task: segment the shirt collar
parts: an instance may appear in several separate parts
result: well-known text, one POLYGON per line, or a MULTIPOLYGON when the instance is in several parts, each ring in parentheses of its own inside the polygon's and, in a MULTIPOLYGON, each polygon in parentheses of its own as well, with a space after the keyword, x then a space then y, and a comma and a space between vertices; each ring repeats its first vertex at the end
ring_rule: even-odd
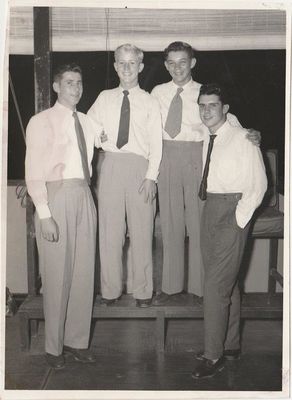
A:
POLYGON ((127 89, 123 88, 120 84, 119 89, 120 93, 123 93, 124 90, 126 90, 130 93, 129 94, 137 92, 140 88, 139 84, 136 85, 136 86, 130 89, 127 89))
POLYGON ((71 115, 74 113, 72 112, 77 112, 76 108, 73 110, 72 110, 69 108, 63 105, 57 100, 55 103, 54 108, 58 109, 56 110, 61 112, 63 113, 67 113, 65 114, 71 115))
MULTIPOLYGON (((228 120, 227 119, 224 123, 214 134, 217 136, 215 141, 216 143, 224 141, 229 137, 229 133, 230 124, 228 120)), ((210 131, 209 133, 209 137, 211 135, 210 131)))
POLYGON ((193 85, 193 81, 194 82, 192 78, 191 77, 190 81, 189 81, 183 86, 179 86, 176 84, 175 84, 173 80, 171 81, 173 86, 173 89, 174 87, 176 91, 179 87, 182 87, 184 90, 189 88, 193 85))

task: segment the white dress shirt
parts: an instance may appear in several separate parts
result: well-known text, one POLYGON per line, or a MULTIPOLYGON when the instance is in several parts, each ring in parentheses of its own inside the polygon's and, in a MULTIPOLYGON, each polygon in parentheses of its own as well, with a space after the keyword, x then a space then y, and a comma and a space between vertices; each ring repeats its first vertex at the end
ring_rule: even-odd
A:
POLYGON ((130 117, 129 138, 128 143, 119 149, 116 145, 118 134, 120 115, 123 98, 123 89, 120 85, 119 87, 101 92, 92 106, 88 111, 88 115, 95 121, 103 127, 107 140, 101 143, 103 150, 111 152, 133 153, 142 156, 149 161, 148 169, 145 178, 153 180, 157 179, 162 152, 162 128, 160 111, 158 102, 150 94, 143 90, 138 86, 128 90, 129 92, 128 98, 130 103, 130 117))
MULTIPOLYGON (((267 180, 261 152, 259 148, 251 143, 246 137, 246 130, 239 127, 233 127, 227 120, 215 133, 217 136, 214 141, 207 182, 207 192, 214 193, 242 193, 242 197, 239 201, 236 210, 236 219, 239 227, 244 228, 251 218, 256 208, 260 205, 267 188, 267 180)), ((209 140, 209 136, 204 139, 203 154, 203 166, 205 163, 209 140)))
MULTIPOLYGON (((31 118, 26 130, 26 139, 27 145, 25 165, 25 175, 28 192, 31 196, 39 216, 41 219, 51 217, 51 213, 48 206, 46 182, 75 178, 84 179, 80 153, 77 140, 73 115, 73 111, 61 104, 57 101, 53 107, 37 114, 31 118)), ((92 172, 91 163, 93 155, 94 146, 100 147, 100 143, 99 136, 101 132, 101 128, 85 114, 77 112, 84 133, 87 149, 88 165, 90 173, 92 172)))
MULTIPOLYGON (((190 81, 183 86, 183 90, 180 95, 182 99, 183 106, 182 107, 182 124, 180 133, 173 139, 163 128, 163 140, 188 141, 202 141, 206 133, 208 134, 208 130, 204 124, 201 121, 199 113, 199 108, 197 102, 201 85, 191 79, 190 81)), ((159 103, 163 126, 164 128, 171 102, 177 91, 178 87, 172 80, 170 82, 158 85, 152 90, 151 95, 157 99, 159 103)), ((235 126, 240 126, 240 123, 234 115, 228 113, 227 117, 231 124, 235 126)))

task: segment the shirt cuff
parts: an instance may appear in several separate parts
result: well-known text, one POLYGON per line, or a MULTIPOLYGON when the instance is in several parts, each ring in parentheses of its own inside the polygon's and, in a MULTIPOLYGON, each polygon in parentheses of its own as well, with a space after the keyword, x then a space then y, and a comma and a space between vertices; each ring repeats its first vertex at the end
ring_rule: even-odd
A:
POLYGON ((244 229, 245 227, 248 223, 250 219, 250 217, 239 212, 237 208, 235 214, 237 224, 240 228, 244 229))
POLYGON ((158 173, 154 173, 154 172, 148 170, 146 174, 145 179, 153 180, 153 181, 157 183, 157 179, 158 173))
POLYGON ((36 210, 40 219, 44 219, 49 218, 52 216, 49 208, 48 205, 44 204, 46 205, 40 205, 36 206, 36 210))

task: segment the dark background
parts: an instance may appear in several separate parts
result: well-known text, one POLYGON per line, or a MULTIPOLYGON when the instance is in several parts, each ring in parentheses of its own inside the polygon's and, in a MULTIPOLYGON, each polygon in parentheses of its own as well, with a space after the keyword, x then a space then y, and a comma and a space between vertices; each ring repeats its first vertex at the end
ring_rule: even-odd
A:
MULTIPOLYGON (((228 86, 231 96, 230 111, 237 116, 242 126, 259 130, 262 135, 262 149, 277 149, 279 154, 279 173, 280 191, 283 193, 284 164, 285 110, 285 50, 254 50, 252 51, 209 51, 196 54, 197 63, 192 73, 193 79, 201 83, 218 82, 228 86)), ((118 86, 118 79, 113 67, 113 52, 97 52, 59 53, 53 52, 52 57, 52 69, 59 64, 70 62, 77 62, 83 70, 83 77, 84 91, 78 107, 80 111, 86 112, 94 101, 101 90, 118 86)), ((15 91, 24 128, 34 113, 34 87, 33 56, 11 55, 9 61, 9 68, 15 91)), ((11 92, 9 91, 8 177, 8 179, 24 179, 24 169, 25 145, 11 92)), ((139 83, 142 88, 149 91, 157 84, 169 81, 170 77, 164 66, 162 52, 144 52, 144 69, 139 76, 139 83)), ((56 99, 53 94, 52 104, 56 99)))

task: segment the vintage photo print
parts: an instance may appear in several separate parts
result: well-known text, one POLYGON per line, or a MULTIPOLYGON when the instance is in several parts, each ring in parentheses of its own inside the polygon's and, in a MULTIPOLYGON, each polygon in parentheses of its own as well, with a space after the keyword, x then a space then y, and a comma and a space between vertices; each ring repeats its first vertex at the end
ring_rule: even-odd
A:
POLYGON ((44 399, 125 399, 290 398, 291 351, 290 344, 290 221, 291 45, 292 3, 275 1, 127 0, 4 0, 0 7, 1 101, 1 280, 1 400, 44 399))

